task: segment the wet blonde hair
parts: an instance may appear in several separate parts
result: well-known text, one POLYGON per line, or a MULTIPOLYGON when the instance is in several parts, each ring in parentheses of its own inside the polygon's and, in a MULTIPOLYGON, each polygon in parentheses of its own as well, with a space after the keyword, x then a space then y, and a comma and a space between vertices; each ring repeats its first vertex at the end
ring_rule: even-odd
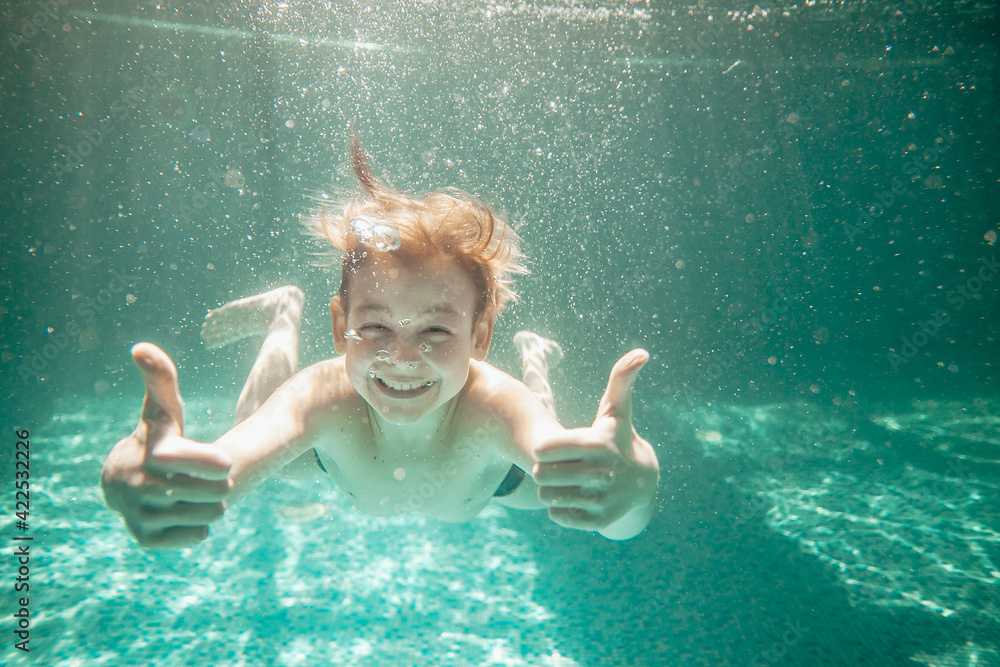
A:
POLYGON ((363 191, 344 203, 340 215, 330 211, 325 201, 306 222, 311 236, 329 241, 334 247, 333 256, 341 255, 341 283, 339 293, 344 310, 348 307, 348 290, 351 280, 377 252, 387 252, 404 261, 416 261, 433 258, 447 258, 455 260, 472 281, 476 295, 474 323, 484 315, 494 315, 517 296, 512 288, 512 275, 527 273, 519 245, 519 238, 512 228, 486 204, 461 190, 453 189, 432 192, 419 199, 394 190, 375 176, 365 152, 356 135, 352 137, 351 164, 363 191), (352 230, 351 223, 358 215, 391 221, 399 233, 400 246, 392 250, 381 250, 352 230))

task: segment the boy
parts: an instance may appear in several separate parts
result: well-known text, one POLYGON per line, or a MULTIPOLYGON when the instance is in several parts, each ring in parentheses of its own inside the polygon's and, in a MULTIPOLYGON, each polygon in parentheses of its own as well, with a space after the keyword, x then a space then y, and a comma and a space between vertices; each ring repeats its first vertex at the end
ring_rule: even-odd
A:
POLYGON ((209 524, 220 517, 226 508, 286 465, 301 475, 322 468, 362 512, 385 516, 416 510, 441 520, 464 521, 478 514, 491 499, 521 509, 547 508, 551 519, 564 527, 597 531, 609 539, 629 539, 644 529, 653 513, 659 466, 652 448, 631 426, 631 390, 636 375, 649 354, 635 349, 616 362, 592 427, 565 429, 556 421, 545 358, 557 345, 525 331, 515 337, 524 357, 524 384, 485 362, 496 314, 511 297, 510 275, 522 271, 517 235, 486 206, 463 193, 432 193, 420 200, 392 190, 375 177, 356 138, 352 146, 352 164, 363 190, 338 217, 321 207, 312 224, 314 234, 329 240, 342 254, 340 291, 330 302, 335 349, 341 355, 297 372, 297 337, 303 297, 299 288, 287 287, 229 304, 209 314, 202 332, 206 343, 215 347, 263 330, 266 338, 238 402, 235 427, 210 445, 182 438, 183 411, 174 364, 160 349, 146 342, 133 346, 132 355, 146 382, 146 395, 139 426, 111 450, 102 470, 102 487, 108 506, 121 513, 136 541, 148 548, 189 546, 207 538, 209 524))

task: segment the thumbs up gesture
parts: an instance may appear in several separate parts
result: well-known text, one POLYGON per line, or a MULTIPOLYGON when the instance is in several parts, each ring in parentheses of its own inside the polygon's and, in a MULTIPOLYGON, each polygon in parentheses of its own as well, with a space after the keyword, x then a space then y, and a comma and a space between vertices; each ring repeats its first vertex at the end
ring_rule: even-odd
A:
POLYGON ((631 394, 636 375, 650 357, 645 350, 635 349, 623 356, 612 369, 606 390, 600 402, 595 420, 591 427, 566 430, 538 445, 534 451, 538 460, 531 474, 539 488, 537 497, 549 506, 549 516, 555 522, 565 527, 599 532, 609 539, 628 539, 639 533, 647 524, 653 512, 658 478, 658 463, 652 446, 635 432, 631 418, 631 394))
POLYGON ((101 476, 101 485, 107 505, 122 514, 128 529, 141 545, 148 548, 166 548, 190 546, 206 539, 209 524, 222 516, 233 485, 228 477, 232 461, 228 453, 215 445, 199 443, 183 438, 183 404, 179 392, 176 366, 162 350, 148 342, 133 346, 132 356, 145 380, 146 392, 140 421, 134 432, 116 444, 106 459, 101 476))

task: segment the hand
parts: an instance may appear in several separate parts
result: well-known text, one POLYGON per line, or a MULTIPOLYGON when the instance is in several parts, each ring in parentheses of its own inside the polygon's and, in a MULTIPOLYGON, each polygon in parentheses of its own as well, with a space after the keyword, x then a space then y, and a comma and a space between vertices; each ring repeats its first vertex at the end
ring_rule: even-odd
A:
POLYGON ((634 431, 631 419, 631 394, 636 375, 650 357, 645 350, 636 349, 623 356, 612 369, 606 390, 600 402, 594 424, 588 428, 569 429, 539 445, 535 451, 538 461, 531 474, 539 487, 538 498, 549 506, 549 516, 556 523, 568 528, 597 531, 612 539, 628 539, 642 530, 651 516, 658 478, 658 464, 652 447, 634 431))
POLYGON ((108 507, 121 513, 130 532, 141 545, 148 548, 166 548, 190 546, 204 540, 208 534, 208 524, 221 517, 233 485, 228 477, 232 461, 228 453, 215 445, 198 443, 183 438, 183 405, 179 392, 176 368, 167 355, 155 345, 142 343, 133 346, 132 355, 145 380, 146 392, 140 421, 134 432, 116 444, 103 465, 101 485, 108 507))

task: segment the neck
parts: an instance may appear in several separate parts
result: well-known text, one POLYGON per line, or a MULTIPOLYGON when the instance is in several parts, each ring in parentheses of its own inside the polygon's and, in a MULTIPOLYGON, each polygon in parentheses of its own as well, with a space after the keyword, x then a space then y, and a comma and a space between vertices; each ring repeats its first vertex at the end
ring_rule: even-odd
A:
POLYGON ((416 422, 405 424, 394 424, 383 419, 375 410, 368 406, 369 418, 373 426, 372 431, 379 449, 389 454, 402 454, 419 453, 437 445, 448 428, 452 415, 452 408, 457 400, 457 396, 416 422))

